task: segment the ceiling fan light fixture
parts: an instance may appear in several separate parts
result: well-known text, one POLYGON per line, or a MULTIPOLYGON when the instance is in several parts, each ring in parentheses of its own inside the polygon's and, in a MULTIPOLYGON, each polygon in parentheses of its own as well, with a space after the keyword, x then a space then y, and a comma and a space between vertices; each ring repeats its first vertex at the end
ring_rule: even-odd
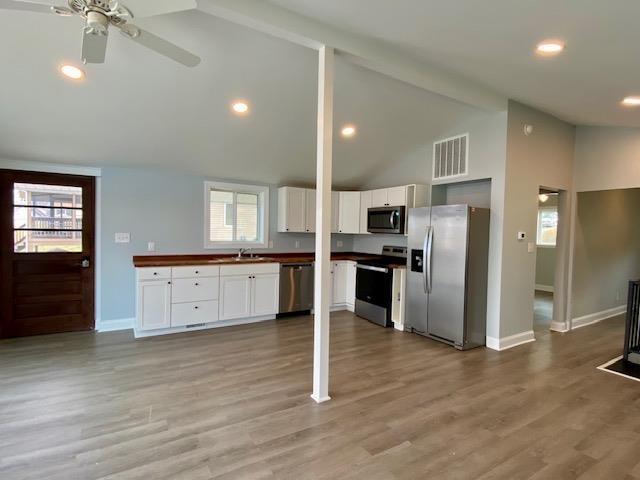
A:
POLYGON ((76 80, 82 80, 85 76, 85 72, 81 69, 73 65, 68 64, 64 64, 59 67, 59 71, 65 76, 71 79, 76 80))

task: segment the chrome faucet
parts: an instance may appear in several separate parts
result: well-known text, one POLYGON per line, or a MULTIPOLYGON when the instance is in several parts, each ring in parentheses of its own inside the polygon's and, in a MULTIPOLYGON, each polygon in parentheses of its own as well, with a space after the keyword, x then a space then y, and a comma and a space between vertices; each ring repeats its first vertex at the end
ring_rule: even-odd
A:
POLYGON ((244 254, 251 250, 250 248, 240 248, 238 252, 237 258, 243 258, 244 254))

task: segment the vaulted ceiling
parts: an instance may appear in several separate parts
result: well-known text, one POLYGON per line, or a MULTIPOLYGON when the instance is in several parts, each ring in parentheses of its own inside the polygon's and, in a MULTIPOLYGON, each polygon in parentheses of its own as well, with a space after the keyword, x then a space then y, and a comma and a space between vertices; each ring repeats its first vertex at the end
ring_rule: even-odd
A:
MULTIPOLYGON (((138 25, 200 55, 202 64, 189 69, 147 50, 112 31, 104 65, 85 65, 86 81, 72 82, 57 73, 57 66, 66 60, 79 65, 81 20, 24 12, 3 12, 0 16, 0 62, 4 67, 0 97, 0 158, 36 160, 102 166, 152 167, 230 179, 309 183, 315 180, 315 152, 317 77, 317 52, 195 10, 139 20, 138 25), (230 113, 230 103, 236 98, 248 99, 252 112, 244 118, 230 113)), ((369 71, 338 57, 336 65, 335 118, 336 127, 334 180, 340 186, 362 186, 382 167, 409 156, 424 155, 426 163, 433 140, 476 109, 369 71), (336 134, 345 122, 356 123, 359 134, 347 141, 336 134)), ((413 173, 407 171, 404 181, 411 181, 413 173)))

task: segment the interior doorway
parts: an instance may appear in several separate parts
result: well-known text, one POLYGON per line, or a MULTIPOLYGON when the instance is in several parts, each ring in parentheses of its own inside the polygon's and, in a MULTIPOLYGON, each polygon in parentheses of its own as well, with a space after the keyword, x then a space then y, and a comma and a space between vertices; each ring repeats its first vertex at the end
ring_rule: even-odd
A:
POLYGON ((557 251, 559 216, 559 191, 540 187, 538 194, 537 226, 536 231, 536 261, 534 303, 534 321, 533 326, 535 332, 549 331, 554 318, 554 306, 555 282, 557 259, 557 251))
POLYGON ((95 225, 95 181, 94 177, 8 170, 0 170, 0 273, 2 280, 0 291, 0 338, 14 337, 94 329, 94 247, 95 225))

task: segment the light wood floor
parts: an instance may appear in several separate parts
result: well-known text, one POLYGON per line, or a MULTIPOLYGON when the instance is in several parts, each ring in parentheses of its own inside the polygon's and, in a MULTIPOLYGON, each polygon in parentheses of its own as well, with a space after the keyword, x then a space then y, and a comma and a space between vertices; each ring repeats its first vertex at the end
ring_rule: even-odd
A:
POLYGON ((331 401, 319 406, 310 400, 312 324, 309 317, 134 341, 130 332, 65 334, 0 342, 0 479, 14 479, 272 479, 543 479, 640 479, 640 384, 595 369, 619 353, 622 343, 622 320, 618 318, 568 333, 540 335, 537 342, 500 353, 482 348, 463 353, 421 337, 375 326, 346 312, 333 315, 331 401))

